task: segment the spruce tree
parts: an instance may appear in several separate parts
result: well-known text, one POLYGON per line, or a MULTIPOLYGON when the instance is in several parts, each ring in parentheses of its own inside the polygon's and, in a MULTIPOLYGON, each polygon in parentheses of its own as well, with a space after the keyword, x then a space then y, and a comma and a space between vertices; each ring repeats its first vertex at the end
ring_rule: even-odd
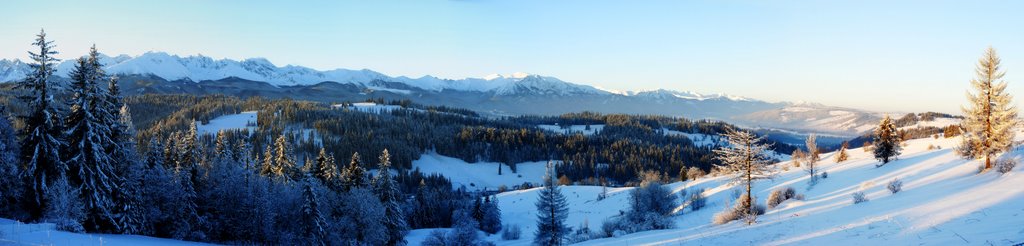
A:
POLYGON ((71 175, 73 183, 81 186, 81 192, 85 200, 86 214, 85 229, 92 231, 117 231, 121 229, 117 220, 120 215, 116 198, 123 182, 114 167, 115 163, 110 153, 115 142, 111 137, 110 118, 112 117, 103 102, 105 92, 98 87, 99 82, 107 79, 98 62, 98 53, 93 46, 88 58, 79 58, 78 63, 71 75, 72 82, 71 87, 72 94, 70 110, 66 123, 68 147, 67 165, 75 175, 71 175))
POLYGON ((560 189, 557 184, 553 163, 549 161, 543 183, 544 187, 539 192, 538 200, 535 205, 537 209, 537 229, 534 233, 535 237, 533 241, 534 245, 542 245, 546 246, 555 245, 563 245, 570 230, 564 223, 568 215, 568 204, 565 197, 561 193, 560 189))
POLYGON ((985 169, 990 169, 992 165, 992 158, 998 154, 1008 150, 1012 146, 1015 135, 1014 128, 1018 121, 1016 108, 1012 102, 1012 96, 1005 91, 1007 84, 1003 79, 1005 72, 999 70, 1001 60, 993 47, 989 47, 978 63, 976 70, 976 78, 970 81, 976 92, 968 94, 969 105, 961 108, 965 117, 962 123, 964 129, 962 142, 959 151, 964 157, 976 159, 985 158, 985 169))
MULTIPOLYGON (((721 163, 717 165, 727 173, 731 173, 735 175, 732 179, 731 183, 739 183, 745 186, 746 194, 745 198, 738 207, 743 215, 749 215, 753 214, 752 187, 753 181, 771 177, 773 174, 770 168, 771 158, 767 155, 771 146, 768 144, 761 144, 765 137, 758 137, 751 133, 743 130, 728 129, 726 136, 728 142, 729 143, 715 150, 716 157, 721 163)), ((748 224, 753 222, 748 219, 748 224)))
POLYGON ((307 177, 304 187, 303 192, 302 221, 303 234, 307 238, 309 245, 328 245, 329 241, 328 236, 328 224, 320 210, 320 203, 316 193, 313 188, 312 182, 315 182, 312 177, 307 177))
POLYGON ((401 194, 390 172, 390 155, 386 149, 382 153, 379 159, 378 174, 374 180, 374 192, 378 197, 384 207, 384 215, 383 222, 387 230, 388 245, 405 245, 404 236, 409 229, 404 218, 404 214, 399 204, 403 201, 401 194))
POLYGON ((494 234, 500 231, 502 227, 501 214, 500 208, 497 205, 497 197, 490 196, 486 197, 482 206, 483 214, 482 219, 480 222, 480 230, 490 234, 494 234))
POLYGON ((292 155, 290 145, 287 139, 287 134, 281 134, 275 142, 275 151, 274 164, 276 165, 273 171, 275 177, 286 181, 293 180, 297 180, 301 174, 296 166, 296 163, 292 155))
POLYGON ((333 158, 327 154, 325 149, 321 148, 317 158, 313 164, 313 168, 311 168, 315 177, 328 187, 335 190, 339 188, 340 184, 339 175, 340 175, 336 165, 333 161, 333 158))
POLYGON ((54 96, 50 88, 54 83, 51 79, 59 60, 53 57, 57 53, 52 42, 47 40, 45 32, 41 31, 32 45, 38 48, 38 52, 29 52, 32 61, 29 65, 33 71, 26 78, 18 84, 18 88, 27 91, 19 98, 27 105, 28 113, 22 117, 25 126, 22 131, 20 160, 26 185, 26 198, 22 200, 29 211, 31 218, 36 219, 41 216, 46 205, 46 197, 45 193, 49 184, 55 180, 65 176, 68 169, 61 157, 61 152, 67 144, 63 140, 63 130, 60 122, 61 114, 53 100, 54 96))
POLYGON ((889 115, 885 115, 875 130, 875 134, 873 143, 874 147, 874 154, 875 158, 882 162, 876 166, 881 166, 886 164, 893 159, 900 155, 902 148, 900 144, 901 140, 897 131, 897 128, 889 115))
POLYGON ((13 128, 7 116, 6 108, 0 105, 0 215, 5 216, 9 218, 22 219, 17 207, 18 201, 23 192, 23 185, 20 183, 18 161, 19 146, 16 132, 13 128))
POLYGON ((367 186, 366 178, 365 169, 363 169, 360 158, 360 156, 357 152, 352 155, 349 165, 343 173, 344 188, 346 191, 355 188, 359 188, 367 186))

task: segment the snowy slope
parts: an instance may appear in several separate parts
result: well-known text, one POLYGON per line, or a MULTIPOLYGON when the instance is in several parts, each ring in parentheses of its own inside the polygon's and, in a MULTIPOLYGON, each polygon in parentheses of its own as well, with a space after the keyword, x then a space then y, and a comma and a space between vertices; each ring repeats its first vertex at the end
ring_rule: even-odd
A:
POLYGON ((873 129, 881 118, 881 114, 860 110, 829 106, 813 103, 794 103, 780 108, 762 111, 734 117, 732 121, 755 128, 761 128, 787 130, 794 130, 853 136, 873 129))
POLYGON ((37 224, 24 224, 19 222, 6 219, 0 219, 0 245, 84 245, 125 246, 148 245, 208 245, 208 244, 132 235, 90 234, 83 234, 58 231, 54 229, 54 225, 49 223, 37 224))
MULTIPOLYGON (((833 153, 823 154, 822 168, 830 175, 808 190, 807 174, 798 168, 780 172, 775 179, 754 182, 755 194, 761 204, 773 189, 790 186, 807 197, 802 201, 790 200, 760 217, 757 224, 750 226, 737 222, 720 225, 711 224, 711 218, 731 200, 732 190, 739 188, 728 183, 726 177, 709 177, 690 182, 679 182, 668 185, 675 194, 684 189, 704 188, 708 201, 707 207, 698 211, 685 210, 675 217, 676 229, 641 232, 618 237, 586 241, 580 245, 894 245, 920 245, 983 244, 1008 245, 1024 242, 1024 208, 1019 204, 1024 204, 1024 172, 1019 169, 1004 175, 995 172, 977 173, 978 162, 960 159, 952 150, 959 138, 945 139, 921 139, 910 141, 900 159, 882 167, 875 167, 876 161, 862 149, 850 149, 851 159, 839 164, 833 162, 833 153), (885 188, 886 182, 898 177, 904 182, 903 191, 894 195, 885 188), (852 205, 851 193, 864 190, 870 201, 852 205), (941 146, 941 149, 928 150, 928 145, 941 146)), ((600 201, 595 200, 601 187, 585 186, 563 186, 562 191, 571 205, 567 225, 577 227, 586 221, 592 229, 599 230, 601 221, 629 208, 626 202, 630 188, 609 188, 610 197, 600 201)), ((535 227, 535 203, 538 189, 500 193, 498 197, 504 223, 523 226, 523 239, 515 241, 502 241, 494 236, 487 238, 501 245, 529 245, 535 227)), ((1003 157, 1024 158, 1024 152, 1017 151, 1003 157)), ((783 161, 778 167, 791 164, 783 161)))
POLYGON ((221 130, 244 129, 249 129, 253 131, 256 129, 255 125, 257 122, 257 111, 248 111, 237 114, 223 115, 210 120, 208 124, 197 123, 197 131, 201 134, 216 134, 221 130))
POLYGON ((513 173, 507 165, 502 165, 502 175, 497 175, 498 163, 492 162, 484 162, 468 163, 459 159, 445 156, 433 152, 421 155, 420 159, 414 160, 412 164, 413 169, 417 169, 426 174, 438 173, 443 175, 451 180, 455 188, 464 185, 470 190, 498 190, 499 186, 513 187, 527 182, 533 184, 541 183, 545 169, 545 162, 528 162, 516 164, 517 172, 513 173))

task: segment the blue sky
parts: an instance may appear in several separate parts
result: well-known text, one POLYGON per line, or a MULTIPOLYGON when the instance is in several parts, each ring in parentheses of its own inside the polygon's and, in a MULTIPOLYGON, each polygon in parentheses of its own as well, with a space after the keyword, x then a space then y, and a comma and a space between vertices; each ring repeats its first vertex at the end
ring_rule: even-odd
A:
POLYGON ((201 54, 217 58, 266 57, 277 65, 296 64, 321 69, 342 68, 375 70, 386 74, 417 77, 428 74, 448 78, 479 77, 494 73, 526 72, 558 77, 564 80, 616 90, 665 89, 726 93, 773 101, 805 101, 890 112, 921 111, 959 112, 977 58, 989 44, 999 49, 1011 94, 1024 95, 1024 66, 1024 1, 531 1, 182 1, 104 1, 85 5, 80 1, 4 1, 0 26, 0 58, 24 58, 34 34, 45 27, 65 58, 81 55, 95 42, 103 53, 136 55, 150 50, 182 55, 201 54))

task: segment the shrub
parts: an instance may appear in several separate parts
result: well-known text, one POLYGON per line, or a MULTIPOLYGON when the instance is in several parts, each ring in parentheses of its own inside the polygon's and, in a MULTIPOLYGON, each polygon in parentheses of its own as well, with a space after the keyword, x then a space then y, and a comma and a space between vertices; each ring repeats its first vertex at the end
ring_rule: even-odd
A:
POLYGON ((689 206, 691 209, 691 211, 697 211, 704 207, 706 204, 706 197, 703 196, 704 189, 700 189, 691 194, 690 193, 689 202, 690 202, 689 206))
POLYGON ((782 189, 776 189, 771 192, 766 201, 767 206, 770 210, 774 208, 786 200, 782 189))
POLYGON ((820 176, 821 176, 822 179, 827 179, 828 177, 828 173, 829 172, 825 171, 823 172, 822 172, 820 176))
POLYGON ((868 200, 865 193, 862 191, 857 191, 859 192, 854 192, 852 195, 853 202, 854 204, 858 204, 863 202, 867 202, 868 200))
POLYGON ((801 201, 805 199, 804 195, 802 194, 797 194, 792 198, 796 200, 801 200, 801 201))
POLYGON ((611 237, 615 235, 615 231, 616 231, 621 227, 620 225, 621 223, 619 219, 612 218, 608 218, 602 222, 602 228, 601 226, 602 231, 605 235, 605 237, 611 237))
POLYGON ((1017 164, 1016 160, 1011 158, 1007 158, 1007 159, 998 160, 996 164, 996 170, 1001 173, 1004 174, 1009 172, 1013 170, 1017 164))
POLYGON ((902 181, 898 178, 894 178, 894 179, 887 183, 887 189, 893 194, 900 192, 902 189, 902 181))
POLYGON ((700 178, 706 175, 706 173, 702 170, 696 167, 691 167, 687 169, 686 175, 688 180, 695 180, 700 178))
MULTIPOLYGON (((757 216, 764 214, 766 210, 764 206, 756 203, 748 208, 746 202, 746 195, 745 194, 736 200, 734 206, 726 206, 726 209, 714 215, 712 219, 712 222, 717 225, 724 224, 734 220, 743 219, 750 224, 756 221, 757 216)), ((755 199, 750 199, 751 202, 755 202, 755 199)))
POLYGON ((502 232, 501 236, 502 240, 516 240, 520 239, 521 235, 521 229, 519 225, 517 224, 506 224, 503 231, 502 232))
POLYGON ((422 243, 423 246, 444 246, 449 244, 446 237, 446 233, 442 230, 433 230, 430 234, 422 243))
POLYGON ((626 213, 626 217, 630 225, 636 227, 627 229, 629 232, 655 229, 666 229, 675 226, 668 218, 677 206, 675 198, 669 189, 659 183, 658 181, 651 180, 642 182, 642 186, 634 189, 630 192, 630 210, 626 213))

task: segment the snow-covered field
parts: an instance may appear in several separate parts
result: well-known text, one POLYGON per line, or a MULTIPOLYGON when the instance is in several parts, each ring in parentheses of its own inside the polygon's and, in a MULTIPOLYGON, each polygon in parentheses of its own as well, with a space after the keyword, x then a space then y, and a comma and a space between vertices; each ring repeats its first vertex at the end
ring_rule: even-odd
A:
MULTIPOLYGON (((371 102, 360 102, 358 103, 353 103, 346 108, 348 109, 362 112, 373 113, 382 113, 389 112, 395 110, 401 109, 402 107, 398 105, 392 105, 378 104, 371 102)), ((342 108, 342 104, 333 105, 334 108, 342 108)))
POLYGON ((586 125, 572 125, 566 128, 561 128, 563 127, 556 125, 552 125, 542 124, 537 126, 540 128, 552 132, 562 134, 571 134, 580 133, 589 136, 601 131, 605 125, 601 124, 590 125, 588 130, 586 125))
POLYGON ((197 124, 197 131, 201 134, 217 134, 220 130, 237 129, 247 129, 254 130, 256 129, 255 125, 257 121, 257 111, 246 111, 238 114, 224 115, 210 120, 208 124, 197 124))
POLYGON ((489 190, 496 190, 503 185, 509 187, 522 184, 525 182, 536 184, 541 182, 545 169, 546 162, 526 162, 516 164, 518 173, 513 173, 507 165, 502 165, 502 175, 498 175, 498 163, 494 162, 484 162, 468 163, 462 160, 437 154, 432 152, 421 155, 420 159, 413 161, 412 165, 414 169, 419 168, 421 172, 428 174, 433 173, 439 173, 450 179, 456 188, 464 184, 468 190, 482 190, 485 188, 489 190))
MULTIPOLYGON (((779 173, 774 180, 755 181, 754 190, 758 203, 763 204, 772 190, 788 186, 807 196, 804 201, 788 200, 759 218, 757 223, 749 226, 739 222, 717 225, 711 224, 711 218, 732 200, 732 190, 739 188, 728 183, 726 177, 709 177, 690 182, 677 182, 668 185, 676 195, 684 189, 706 188, 707 206, 699 211, 684 210, 675 217, 676 229, 649 231, 583 242, 582 245, 903 245, 1010 245, 1024 242, 1024 187, 1024 173, 1019 169, 1003 175, 994 171, 978 174, 978 162, 961 159, 952 150, 959 138, 945 139, 921 139, 908 141, 901 158, 882 167, 874 167, 878 162, 861 149, 849 149, 850 160, 834 164, 833 153, 823 154, 821 168, 830 175, 809 189, 808 176, 801 168, 793 168, 779 173), (895 177, 903 181, 903 191, 892 195, 884 186, 895 177), (871 201, 853 205, 851 193, 863 190, 871 201), (942 148, 929 150, 929 145, 942 148)), ((600 230, 601 222, 628 209, 627 200, 630 188, 609 188, 609 198, 600 201, 596 199, 602 187, 588 186, 563 186, 562 191, 570 204, 567 225, 575 228, 586 222, 592 230, 600 230)), ((538 189, 505 192, 497 196, 504 224, 517 224, 523 228, 523 238, 515 241, 501 241, 497 235, 486 238, 500 245, 529 245, 535 228, 535 205, 538 189)), ((1005 155, 1015 158, 1024 157, 1024 151, 1005 155)), ((791 164, 783 161, 778 167, 791 164)))
POLYGON ((960 119, 950 118, 936 118, 931 121, 920 121, 913 125, 902 127, 899 129, 909 129, 921 127, 938 127, 942 128, 951 125, 959 125, 961 121, 960 119))
POLYGON ((207 244, 175 240, 133 235, 89 234, 83 234, 58 231, 54 229, 54 225, 49 223, 37 224, 26 224, 6 219, 0 219, 0 245, 96 245, 113 246, 122 245, 126 246, 149 245, 207 245, 207 244))

